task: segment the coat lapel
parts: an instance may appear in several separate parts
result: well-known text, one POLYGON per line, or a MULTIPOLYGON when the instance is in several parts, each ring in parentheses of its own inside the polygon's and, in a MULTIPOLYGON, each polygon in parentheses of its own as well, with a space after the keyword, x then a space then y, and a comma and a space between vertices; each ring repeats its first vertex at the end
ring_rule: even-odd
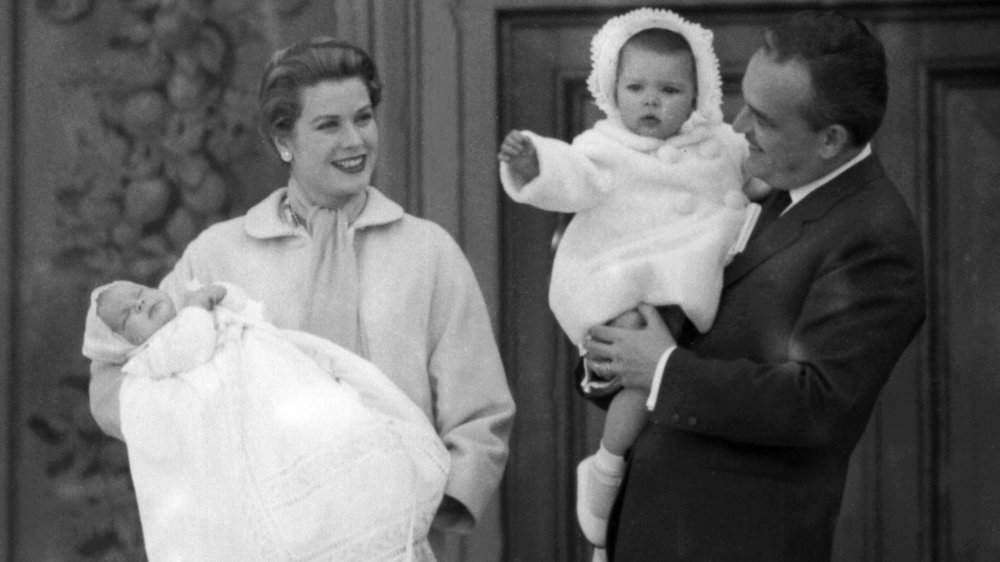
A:
POLYGON ((724 286, 728 286, 742 278, 755 268, 792 244, 801 236, 807 223, 820 219, 843 198, 884 175, 882 168, 876 157, 872 155, 853 166, 826 184, 818 188, 791 208, 762 232, 749 241, 743 252, 735 256, 724 272, 724 286))

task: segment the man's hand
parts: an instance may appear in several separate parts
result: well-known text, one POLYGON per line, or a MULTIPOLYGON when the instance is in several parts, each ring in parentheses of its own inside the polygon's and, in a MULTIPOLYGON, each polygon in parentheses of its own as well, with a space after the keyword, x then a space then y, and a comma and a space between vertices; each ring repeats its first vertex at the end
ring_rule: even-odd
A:
POLYGON ((512 176, 522 186, 538 177, 540 171, 537 153, 531 139, 519 131, 514 130, 508 134, 501 145, 498 157, 500 161, 507 163, 512 176))
POLYGON ((194 306, 203 308, 207 310, 213 310, 216 305, 223 300, 226 294, 226 290, 223 286, 217 285, 211 285, 195 290, 186 292, 183 299, 183 307, 194 306))
POLYGON ((621 328, 612 326, 598 326, 591 328, 583 346, 586 350, 586 359, 591 372, 602 378, 609 379, 618 378, 624 387, 637 388, 649 392, 657 363, 665 350, 669 347, 675 345, 675 341, 666 325, 654 307, 643 303, 637 308, 646 325, 636 329, 621 328))

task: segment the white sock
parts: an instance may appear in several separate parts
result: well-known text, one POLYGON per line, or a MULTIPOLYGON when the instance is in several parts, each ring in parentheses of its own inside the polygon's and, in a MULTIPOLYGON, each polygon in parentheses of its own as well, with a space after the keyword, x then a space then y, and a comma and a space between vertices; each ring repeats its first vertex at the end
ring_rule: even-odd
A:
POLYGON ((622 479, 624 475, 626 465, 624 457, 610 452, 602 443, 595 455, 588 471, 587 504, 591 512, 604 520, 609 516, 622 479))

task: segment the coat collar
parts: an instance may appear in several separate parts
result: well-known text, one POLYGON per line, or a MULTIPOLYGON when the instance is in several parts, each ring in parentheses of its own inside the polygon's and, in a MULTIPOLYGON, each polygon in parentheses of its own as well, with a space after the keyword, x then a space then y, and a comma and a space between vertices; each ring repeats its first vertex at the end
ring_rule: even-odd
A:
MULTIPOLYGON (((296 235, 296 225, 284 218, 284 204, 287 186, 276 190, 246 213, 244 227, 247 234, 253 238, 263 239, 296 235)), ((358 230, 391 223, 404 218, 404 209, 370 185, 367 189, 368 198, 363 210, 353 224, 354 228, 358 230)))
POLYGON ((877 158, 873 155, 859 162, 836 177, 828 183, 819 187, 787 211, 758 236, 749 241, 744 251, 736 255, 724 271, 724 286, 728 286, 740 279, 759 265, 793 243, 801 236, 805 224, 818 220, 824 216, 844 198, 883 176, 884 172, 877 158))

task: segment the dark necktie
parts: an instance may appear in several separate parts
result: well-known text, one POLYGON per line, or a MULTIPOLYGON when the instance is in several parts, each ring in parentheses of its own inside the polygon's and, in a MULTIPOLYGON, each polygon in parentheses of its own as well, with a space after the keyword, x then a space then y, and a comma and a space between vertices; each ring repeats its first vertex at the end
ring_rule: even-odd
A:
POLYGON ((791 201, 788 190, 775 190, 768 198, 765 202, 763 208, 752 233, 750 239, 757 237, 772 223, 780 216, 783 210, 787 208, 791 201))

